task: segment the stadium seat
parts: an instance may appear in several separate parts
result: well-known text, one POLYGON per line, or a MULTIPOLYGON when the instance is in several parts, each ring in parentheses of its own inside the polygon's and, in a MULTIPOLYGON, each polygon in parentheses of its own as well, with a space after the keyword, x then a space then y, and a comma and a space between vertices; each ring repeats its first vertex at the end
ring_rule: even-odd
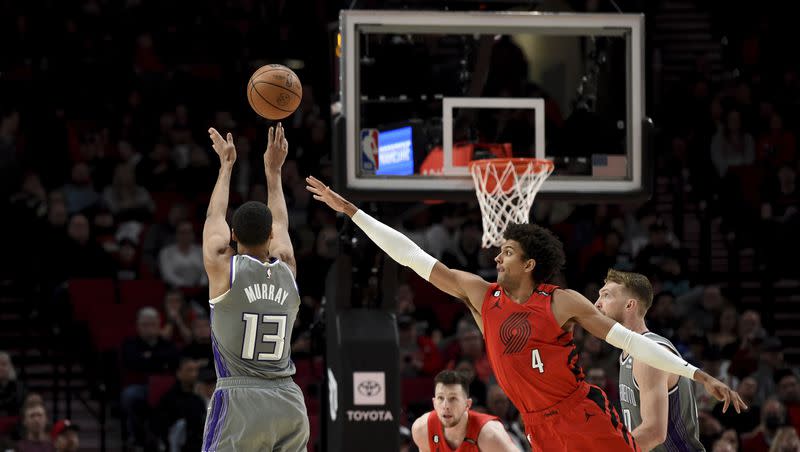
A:
POLYGON ((184 295, 188 299, 198 299, 196 300, 208 299, 208 291, 207 287, 181 287, 180 289, 184 295))
POLYGON ((761 207, 763 191, 762 187, 764 183, 764 170, 754 165, 747 165, 745 166, 732 166, 728 168, 729 175, 733 180, 737 180, 741 191, 742 198, 746 206, 756 212, 761 207))
POLYGON ((417 308, 431 307, 441 302, 450 300, 450 297, 435 287, 427 281, 415 274, 410 274, 407 281, 409 285, 414 293, 414 303, 417 308))
POLYGON ((304 398, 308 414, 311 415, 318 415, 321 407, 321 403, 318 397, 306 395, 304 398))
POLYGON ((139 309, 146 306, 160 307, 164 298, 165 288, 163 283, 158 280, 135 280, 131 281, 120 281, 118 286, 120 303, 116 305, 111 309, 103 311, 108 317, 96 319, 90 326, 96 344, 100 350, 108 350, 118 347, 126 337, 136 335, 136 315, 139 309))
POLYGON ((307 449, 309 452, 313 452, 317 450, 316 446, 320 441, 320 420, 318 415, 314 414, 309 414, 310 434, 307 449))
POLYGON ((93 311, 88 322, 93 341, 98 350, 102 352, 118 348, 126 337, 134 335, 136 330, 136 325, 135 321, 128 319, 122 305, 117 303, 113 303, 93 311))
POLYGON ((135 299, 139 297, 155 296, 143 294, 158 294, 158 281, 122 281, 118 287, 112 279, 75 279, 69 281, 69 292, 75 319, 86 323, 95 346, 100 351, 112 350, 120 346, 124 338, 136 334, 136 318, 135 313, 138 307, 131 302, 126 304, 118 303, 117 293, 119 288, 120 301, 135 299))
POLYGON ((322 381, 321 370, 321 359, 316 358, 301 358, 295 362, 297 371, 294 377, 295 383, 300 387, 303 392, 307 409, 309 415, 315 415, 319 414, 321 406, 320 395, 321 390, 320 387, 322 381))
POLYGON ((0 416, 0 436, 7 435, 11 434, 18 424, 20 420, 18 416, 0 416))
POLYGON ((454 331, 456 321, 467 312, 464 305, 453 300, 447 300, 447 301, 435 303, 430 307, 436 316, 438 322, 437 327, 441 329, 444 332, 449 332, 454 331))
POLYGON ((412 404, 429 402, 432 397, 434 388, 433 377, 416 377, 414 378, 403 378, 401 385, 401 398, 403 406, 408 406, 412 404))
POLYGON ((106 351, 117 347, 121 342, 123 338, 135 332, 135 323, 127 319, 121 304, 117 303, 117 287, 114 281, 110 279, 76 279, 68 281, 68 289, 75 319, 86 323, 91 335, 93 343, 99 351, 106 351))
POLYGON ((91 315, 92 311, 103 305, 107 305, 116 303, 116 291, 113 280, 109 279, 73 279, 68 282, 68 291, 73 310, 74 319, 86 322, 91 315))
POLYGON ((161 223, 166 222, 170 209, 172 205, 184 201, 183 196, 179 193, 171 191, 164 192, 153 192, 151 195, 156 207, 153 220, 156 223, 161 223))
POLYGON ((161 399, 170 389, 175 384, 176 378, 171 375, 154 375, 148 377, 148 406, 155 408, 161 399))
POLYGON ((324 371, 324 364, 322 356, 317 356, 312 358, 312 375, 316 378, 322 380, 324 371))
POLYGON ((301 358, 293 360, 296 370, 296 375, 311 376, 313 375, 312 361, 308 358, 301 358))
POLYGON ((314 380, 309 376, 295 376, 294 379, 295 382, 300 388, 304 393, 308 391, 310 386, 314 384, 314 380))
POLYGON ((136 313, 143 307, 150 306, 158 308, 162 306, 166 290, 164 283, 159 280, 132 280, 130 281, 120 281, 119 286, 120 301, 124 315, 131 324, 135 323, 136 313))

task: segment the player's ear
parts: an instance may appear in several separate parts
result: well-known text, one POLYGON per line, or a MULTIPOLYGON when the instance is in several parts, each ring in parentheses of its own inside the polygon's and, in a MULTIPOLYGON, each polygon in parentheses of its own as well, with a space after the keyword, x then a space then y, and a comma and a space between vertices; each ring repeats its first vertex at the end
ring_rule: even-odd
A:
POLYGON ((471 398, 467 398, 466 401, 466 407, 468 411, 471 407, 473 403, 473 400, 471 398))
POLYGON ((534 269, 536 265, 536 261, 533 259, 528 259, 525 264, 524 269, 524 271, 528 272, 532 272, 534 269))
POLYGON ((232 227, 231 230, 231 237, 233 241, 238 243, 238 240, 234 231, 232 227))

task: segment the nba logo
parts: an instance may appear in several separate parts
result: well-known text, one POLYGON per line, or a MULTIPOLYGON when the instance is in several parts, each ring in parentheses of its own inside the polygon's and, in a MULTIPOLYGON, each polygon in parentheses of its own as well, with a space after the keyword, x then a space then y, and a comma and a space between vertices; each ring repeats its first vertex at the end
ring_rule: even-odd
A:
POLYGON ((379 133, 377 129, 362 129, 360 135, 361 159, 361 172, 374 174, 378 167, 378 137, 379 133))

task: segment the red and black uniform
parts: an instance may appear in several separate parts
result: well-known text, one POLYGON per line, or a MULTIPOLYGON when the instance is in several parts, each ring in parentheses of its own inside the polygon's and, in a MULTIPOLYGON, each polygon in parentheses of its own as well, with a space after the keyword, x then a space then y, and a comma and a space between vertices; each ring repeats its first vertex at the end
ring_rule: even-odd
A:
POLYGON ((476 412, 470 411, 467 412, 468 419, 467 428, 464 440, 457 449, 451 449, 445 439, 443 427, 440 420, 435 411, 430 411, 428 414, 427 424, 428 430, 428 443, 430 452, 480 452, 478 445, 478 438, 484 425, 490 421, 499 419, 497 417, 476 412))
POLYGON ((519 304, 510 299, 498 284, 492 284, 484 297, 482 308, 483 329, 488 357, 498 383, 520 412, 533 451, 589 450, 602 451, 639 450, 603 391, 599 388, 584 382, 584 374, 578 363, 578 353, 570 331, 565 331, 557 324, 551 309, 552 296, 557 286, 545 284, 539 285, 528 300, 519 304))

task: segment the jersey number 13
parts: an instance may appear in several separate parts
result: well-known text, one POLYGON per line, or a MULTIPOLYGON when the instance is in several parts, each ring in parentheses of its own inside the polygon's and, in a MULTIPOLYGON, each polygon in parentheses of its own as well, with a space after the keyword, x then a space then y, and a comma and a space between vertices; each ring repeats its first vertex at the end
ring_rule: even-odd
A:
POLYGON ((242 350, 242 358, 248 360, 253 360, 254 356, 258 361, 276 361, 282 358, 284 348, 286 331, 286 323, 287 317, 284 315, 262 315, 260 323, 276 325, 278 330, 273 334, 263 334, 260 339, 260 343, 270 344, 274 344, 273 352, 269 353, 260 352, 256 355, 256 351, 259 321, 259 314, 249 313, 243 313, 243 319, 245 327, 242 350))

